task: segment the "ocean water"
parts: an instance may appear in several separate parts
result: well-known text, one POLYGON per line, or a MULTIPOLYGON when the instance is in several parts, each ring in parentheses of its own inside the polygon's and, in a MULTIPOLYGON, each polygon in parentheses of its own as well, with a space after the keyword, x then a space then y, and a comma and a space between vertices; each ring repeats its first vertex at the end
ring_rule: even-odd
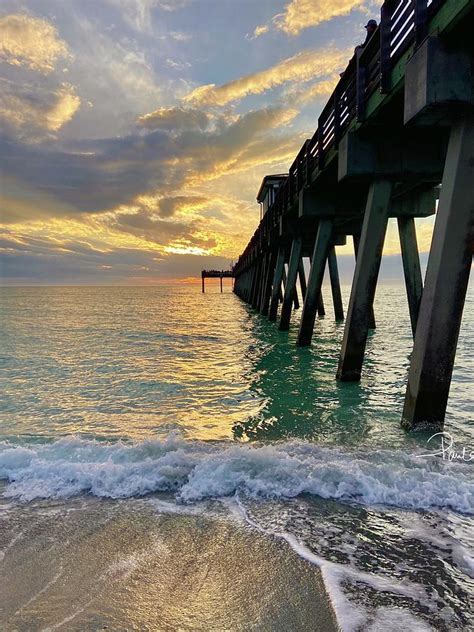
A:
MULTIPOLYGON (((299 350, 295 344, 299 313, 295 312, 290 333, 283 333, 233 295, 228 286, 222 295, 210 281, 203 296, 198 286, 23 288, 1 288, 1 342, 0 480, 1 484, 0 572, 11 551, 27 540, 21 516, 40 520, 47 508, 62 516, 78 509, 78 499, 120 508, 120 503, 161 503, 161 511, 216 513, 249 525, 253 533, 286 541, 299 555, 320 569, 340 626, 345 630, 466 630, 474 626, 472 599, 474 584, 474 459, 449 461, 432 455, 439 447, 439 438, 427 442, 430 435, 407 435, 399 426, 412 341, 404 290, 399 284, 379 285, 375 306, 377 329, 370 333, 361 384, 340 384, 334 380, 344 325, 333 321, 329 294, 325 296, 327 316, 318 320, 312 347, 299 350)), ((474 451, 474 357, 471 343, 474 332, 474 293, 470 287, 458 348, 445 427, 459 450, 474 451)), ((61 562, 36 590, 37 600, 61 580, 61 562)), ((346 305, 349 287, 342 287, 346 305)))

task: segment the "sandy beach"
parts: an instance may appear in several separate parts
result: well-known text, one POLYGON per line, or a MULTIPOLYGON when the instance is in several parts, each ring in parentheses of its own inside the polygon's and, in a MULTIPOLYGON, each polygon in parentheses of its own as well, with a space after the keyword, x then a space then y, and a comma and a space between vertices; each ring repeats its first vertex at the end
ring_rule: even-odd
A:
POLYGON ((130 500, 119 502, 80 498, 65 504, 51 501, 4 507, 2 511, 0 542, 3 558, 0 568, 1 594, 0 598, 1 626, 3 631, 68 630, 233 630, 285 631, 312 630, 332 632, 337 627, 318 569, 301 559, 284 543, 225 517, 194 514, 163 513, 150 501, 130 500))

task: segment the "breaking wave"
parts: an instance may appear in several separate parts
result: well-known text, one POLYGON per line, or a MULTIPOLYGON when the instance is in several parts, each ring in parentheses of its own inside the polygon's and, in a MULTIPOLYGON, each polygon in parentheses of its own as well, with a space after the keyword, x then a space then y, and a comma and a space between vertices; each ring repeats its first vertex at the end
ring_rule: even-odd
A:
POLYGON ((115 499, 146 495, 155 492, 173 492, 181 503, 229 496, 238 491, 259 498, 292 498, 305 494, 371 505, 380 504, 412 509, 447 508, 467 514, 474 514, 474 473, 470 463, 449 463, 436 458, 417 458, 415 454, 383 450, 371 453, 321 446, 303 442, 285 442, 269 445, 250 445, 188 441, 173 436, 164 441, 150 440, 139 442, 107 442, 68 437, 49 443, 16 445, 0 441, 0 479, 7 481, 3 496, 26 501, 42 498, 66 498, 83 493, 115 499))

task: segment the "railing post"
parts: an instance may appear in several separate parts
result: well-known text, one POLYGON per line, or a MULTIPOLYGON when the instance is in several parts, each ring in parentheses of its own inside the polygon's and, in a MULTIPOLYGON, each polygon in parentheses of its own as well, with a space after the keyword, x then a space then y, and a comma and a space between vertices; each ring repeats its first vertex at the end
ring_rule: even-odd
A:
POLYGON ((334 121, 334 146, 337 148, 340 136, 340 102, 339 85, 337 85, 333 94, 334 121))
POLYGON ((380 91, 383 95, 390 91, 390 83, 391 61, 390 57, 391 53, 391 19, 393 11, 393 3, 391 0, 387 0, 381 7, 380 38, 380 91))
POLYGON ((318 152, 317 156, 318 160, 318 167, 320 171, 324 168, 324 149, 323 145, 324 141, 324 135, 323 124, 320 116, 318 120, 317 141, 318 152))
POLYGON ((312 138, 309 144, 308 142, 308 144, 305 163, 305 185, 309 185, 310 184, 311 172, 311 160, 310 143, 312 142, 312 138))

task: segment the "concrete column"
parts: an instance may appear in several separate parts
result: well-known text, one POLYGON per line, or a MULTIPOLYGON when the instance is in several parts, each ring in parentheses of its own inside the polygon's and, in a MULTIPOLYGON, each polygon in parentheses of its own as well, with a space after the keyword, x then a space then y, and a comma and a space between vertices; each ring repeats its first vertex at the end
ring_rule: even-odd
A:
MULTIPOLYGON (((370 308, 369 327, 369 329, 373 329, 372 330, 376 329, 375 315, 374 314, 373 303, 370 308)), ((356 262, 359 248, 360 239, 360 235, 353 235, 353 241, 354 251, 356 262)))
POLYGON ((260 312, 263 295, 266 275, 267 269, 267 255, 270 253, 265 253, 262 257, 262 262, 260 274, 260 282, 257 299, 256 309, 260 312))
POLYGON ((472 114, 453 125, 448 148, 438 208, 420 308, 409 375, 401 425, 410 430, 428 429, 434 432, 443 428, 459 331, 471 267, 474 241, 474 118, 472 114))
POLYGON ((285 255, 284 248, 280 247, 278 252, 273 281, 271 297, 268 317, 270 321, 276 321, 278 307, 279 297, 280 296, 282 279, 284 269, 285 255))
POLYGON ((328 256, 328 264, 334 309, 335 319, 336 321, 340 321, 344 320, 344 313, 339 278, 337 260, 335 246, 332 246, 329 251, 328 256))
POLYGON ((251 273, 251 283, 248 302, 251 305, 253 302, 253 298, 256 290, 256 286, 258 278, 258 261, 254 261, 252 266, 251 273))
POLYGON ((263 259, 261 255, 256 264, 256 277, 253 295, 252 296, 252 308, 257 309, 259 298, 259 293, 261 285, 262 268, 263 264, 263 259))
POLYGON ((302 312, 297 342, 298 346, 306 346, 310 344, 312 336, 323 278, 326 259, 332 234, 333 223, 331 219, 321 219, 319 223, 312 257, 307 290, 302 312))
POLYGON ((418 250, 414 217, 398 217, 398 226, 404 272, 411 324, 413 336, 415 336, 416 327, 423 288, 423 284, 418 250))
MULTIPOLYGON (((322 293, 322 291, 320 291, 318 299, 318 305, 317 310, 318 316, 322 317, 326 315, 325 307, 323 298, 322 293)), ((323 271, 323 279, 324 277, 324 269, 323 271)))
POLYGON ((301 292, 303 302, 304 302, 306 294, 307 289, 306 276, 305 274, 303 258, 301 256, 298 266, 298 273, 300 282, 301 292))
POLYGON ((370 320, 370 309, 373 304, 386 231, 392 184, 385 180, 376 180, 370 185, 364 217, 360 245, 357 257, 342 345, 337 373, 337 379, 344 381, 356 381, 360 379, 370 320))
POLYGON ((268 263, 266 272, 265 279, 264 291, 262 297, 262 301, 260 307, 260 312, 264 315, 268 315, 270 297, 271 295, 272 281, 274 274, 276 264, 277 254, 276 250, 272 250, 268 255, 268 263))
MULTIPOLYGON (((318 316, 323 317, 326 315, 325 307, 322 293, 322 289, 319 294, 317 306, 317 312, 318 316)), ((323 274, 323 278, 324 280, 325 266, 327 264, 324 264, 323 274)), ((310 263, 310 267, 312 263, 312 256, 309 257, 310 263)))
POLYGON ((295 286, 293 290, 293 305, 295 310, 299 309, 300 305, 296 283, 295 286))
POLYGON ((283 331, 288 331, 289 327, 293 302, 296 302, 295 297, 299 263, 301 258, 302 242, 302 236, 296 236, 293 240, 289 259, 287 279, 286 282, 280 319, 279 329, 283 331))

